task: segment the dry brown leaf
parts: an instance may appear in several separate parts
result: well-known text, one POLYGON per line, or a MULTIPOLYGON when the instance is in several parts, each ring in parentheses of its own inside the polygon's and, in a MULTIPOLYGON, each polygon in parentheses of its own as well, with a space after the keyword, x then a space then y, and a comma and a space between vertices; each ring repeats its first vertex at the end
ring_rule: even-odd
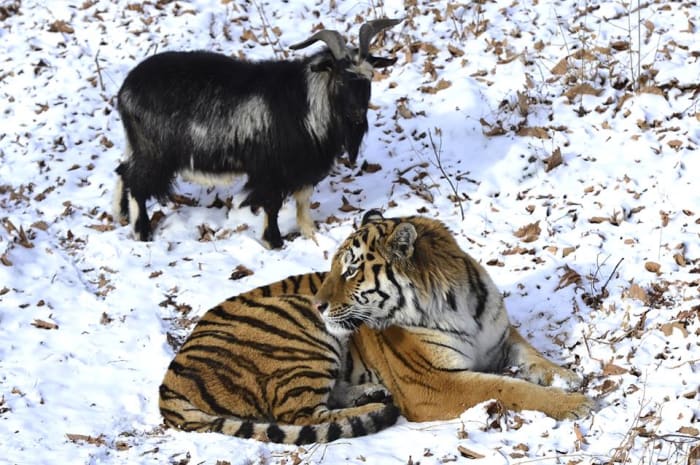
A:
POLYGON ((566 247, 562 249, 562 258, 565 258, 576 250, 576 247, 566 247))
POLYGON ((555 292, 566 287, 572 284, 578 284, 581 282, 581 278, 580 274, 566 265, 562 268, 564 269, 564 273, 560 279, 558 284, 555 289, 555 292))
POLYGON ((667 142, 667 144, 672 148, 676 150, 678 150, 683 147, 683 142, 677 139, 674 139, 667 142))
POLYGON ((47 231, 49 227, 48 223, 44 221, 39 221, 32 223, 31 228, 39 229, 39 230, 43 231, 47 231))
POLYGON ((603 368, 603 376, 621 375, 629 372, 628 371, 628 370, 612 363, 607 363, 603 368))
POLYGON ((657 263, 652 261, 647 261, 644 266, 647 271, 655 273, 659 273, 661 268, 660 264, 657 263))
POLYGON ((661 325, 660 328, 664 335, 668 337, 673 333, 674 329, 679 330, 683 334, 683 338, 688 336, 688 331, 682 323, 678 322, 672 322, 666 323, 661 325))
POLYGON ((466 447, 459 444, 458 449, 459 453, 464 457, 470 459, 480 459, 485 457, 485 456, 466 447))
POLYGON ((545 172, 548 172, 561 165, 563 161, 560 148, 556 147, 552 153, 552 155, 544 160, 545 164, 545 172))
POLYGON ((352 205, 349 202, 345 196, 343 196, 342 199, 342 203, 343 203, 341 207, 339 207, 339 210, 345 212, 350 212, 357 211, 360 209, 359 208, 352 205))
POLYGON ((230 276, 229 279, 234 280, 238 280, 251 275, 255 273, 254 272, 248 268, 241 264, 238 264, 230 276))
POLYGON ((31 324, 36 327, 41 329, 45 329, 49 330, 58 329, 59 327, 56 323, 50 322, 43 320, 39 319, 35 319, 31 324))
POLYGON ((258 38, 257 37, 252 30, 247 29, 245 30, 244 30, 240 37, 240 42, 245 42, 249 40, 253 42, 258 42, 258 38))
POLYGON ((109 316, 106 312, 103 312, 100 319, 100 324, 105 325, 106 325, 112 322, 113 320, 113 318, 109 316))
MULTIPOLYGON (((694 427, 690 426, 683 426, 679 428, 677 432, 683 434, 691 436, 696 436, 700 435, 700 430, 694 427)), ((688 462, 691 463, 693 462, 688 462)))
POLYGON ((597 224, 602 223, 606 221, 609 221, 609 218, 605 217, 600 217, 596 216, 588 219, 589 223, 597 224))
POLYGON ((627 297, 638 300, 645 304, 648 303, 648 296, 645 290, 635 283, 633 283, 628 289, 626 293, 627 297))
POLYGON ((115 226, 112 224, 95 224, 91 225, 88 225, 87 227, 94 230, 101 232, 106 232, 111 231, 115 229, 115 226))
MULTIPOLYGON (((379 171, 383 168, 380 164, 374 163, 370 163, 366 161, 364 161, 361 166, 361 170, 364 172, 369 173, 374 173, 379 171)), ((315 207, 311 207, 312 209, 315 207)))
POLYGON ((49 26, 49 32, 57 32, 70 34, 74 33, 74 29, 68 24, 64 21, 60 20, 57 20, 49 26))
POLYGON ((464 51, 450 44, 448 44, 448 50, 451 55, 455 57, 460 57, 464 55, 464 51))
POLYGON ((582 95, 589 95, 598 96, 602 91, 601 89, 597 89, 587 83, 583 83, 572 87, 566 91, 564 95, 570 100, 568 101, 573 101, 577 96, 582 95))
POLYGON ((519 128, 516 134, 522 137, 534 137, 545 140, 550 138, 549 134, 546 128, 542 127, 526 127, 528 126, 519 128))
POLYGON ((431 94, 435 94, 440 91, 449 88, 452 84, 451 82, 444 79, 440 79, 435 86, 424 86, 420 88, 421 92, 431 94))
POLYGON ((506 134, 506 130, 502 126, 501 122, 499 121, 492 125, 482 118, 480 118, 480 123, 484 129, 482 129, 483 134, 488 137, 502 135, 506 134))
POLYGON ((568 69, 568 57, 566 57, 562 59, 551 69, 551 73, 555 75, 565 75, 568 69))
POLYGON ((397 113, 404 119, 410 119, 414 117, 415 116, 413 112, 409 109, 405 103, 406 102, 400 102, 397 106, 397 113))
POLYGON ((538 239, 541 232, 541 229, 539 225, 539 220, 537 222, 526 225, 520 228, 514 233, 515 237, 520 238, 522 241, 527 243, 532 242, 538 239))
POLYGON ((93 437, 88 435, 78 434, 65 434, 70 441, 75 443, 80 442, 85 442, 89 444, 100 446, 105 444, 105 440, 103 434, 97 437, 93 437))
POLYGON ((610 43, 610 47, 614 50, 619 51, 624 51, 629 49, 630 45, 628 41, 620 40, 616 41, 614 41, 610 43))
POLYGON ((684 256, 680 253, 676 253, 673 257, 677 265, 683 267, 687 265, 687 262, 684 256))

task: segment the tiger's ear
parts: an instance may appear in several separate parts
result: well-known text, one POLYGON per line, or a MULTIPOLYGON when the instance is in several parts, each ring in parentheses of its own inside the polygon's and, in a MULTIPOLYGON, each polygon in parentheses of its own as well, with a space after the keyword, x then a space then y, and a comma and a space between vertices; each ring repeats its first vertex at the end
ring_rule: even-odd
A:
POLYGON ((404 222, 396 226, 396 227, 387 240, 386 245, 387 249, 392 257, 397 259, 406 260, 412 257, 414 250, 414 244, 417 237, 417 232, 414 226, 410 223, 404 222))
POLYGON ((363 226, 369 223, 383 220, 384 218, 382 214, 379 210, 375 209, 374 209, 367 211, 364 215, 362 219, 361 226, 363 226))

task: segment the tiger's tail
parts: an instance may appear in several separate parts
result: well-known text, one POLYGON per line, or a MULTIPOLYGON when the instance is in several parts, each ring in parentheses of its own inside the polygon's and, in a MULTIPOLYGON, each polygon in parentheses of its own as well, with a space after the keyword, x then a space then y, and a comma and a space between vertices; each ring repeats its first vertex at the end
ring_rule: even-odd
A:
POLYGON ((266 442, 302 445, 316 442, 325 443, 338 439, 358 437, 377 432, 394 424, 397 420, 400 413, 398 407, 391 403, 371 403, 360 406, 336 410, 329 410, 317 415, 318 423, 303 425, 274 423, 233 417, 213 415, 203 411, 176 392, 161 384, 160 391, 160 409, 166 425, 187 431, 216 432, 241 438, 250 438, 266 442))

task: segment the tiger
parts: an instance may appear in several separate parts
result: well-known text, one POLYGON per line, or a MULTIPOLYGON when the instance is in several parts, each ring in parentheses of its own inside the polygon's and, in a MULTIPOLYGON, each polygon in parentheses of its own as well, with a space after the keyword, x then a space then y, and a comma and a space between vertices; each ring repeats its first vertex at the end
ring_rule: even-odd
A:
POLYGON ((311 296, 283 292, 273 296, 261 289, 231 297, 205 312, 168 366, 159 391, 159 406, 165 425, 187 431, 216 432, 268 442, 299 445, 360 436, 378 431, 394 424, 399 416, 399 411, 385 387, 373 382, 350 386, 344 379, 348 332, 332 333, 328 331, 322 315, 315 308, 311 296))
POLYGON ((331 328, 352 332, 347 354, 346 381, 351 384, 379 383, 387 388, 406 420, 417 422, 454 419, 470 408, 482 402, 494 399, 510 410, 536 410, 558 420, 583 418, 593 410, 594 401, 583 394, 571 391, 580 388, 582 380, 578 375, 546 359, 510 323, 502 296, 490 276, 478 262, 460 248, 452 234, 441 221, 421 216, 385 218, 375 209, 364 214, 360 227, 347 237, 334 255, 329 272, 293 276, 255 291, 268 296, 290 291, 304 295, 314 295, 314 304, 331 328), (505 373, 506 369, 516 369, 515 377, 505 373))

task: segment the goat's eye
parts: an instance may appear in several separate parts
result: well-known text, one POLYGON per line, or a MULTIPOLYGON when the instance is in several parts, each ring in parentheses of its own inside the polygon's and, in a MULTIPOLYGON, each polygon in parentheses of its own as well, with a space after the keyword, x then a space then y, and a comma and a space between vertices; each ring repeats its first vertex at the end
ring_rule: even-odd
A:
POLYGON ((346 268, 346 269, 342 274, 343 279, 348 279, 354 276, 358 271, 358 267, 350 265, 346 268))

